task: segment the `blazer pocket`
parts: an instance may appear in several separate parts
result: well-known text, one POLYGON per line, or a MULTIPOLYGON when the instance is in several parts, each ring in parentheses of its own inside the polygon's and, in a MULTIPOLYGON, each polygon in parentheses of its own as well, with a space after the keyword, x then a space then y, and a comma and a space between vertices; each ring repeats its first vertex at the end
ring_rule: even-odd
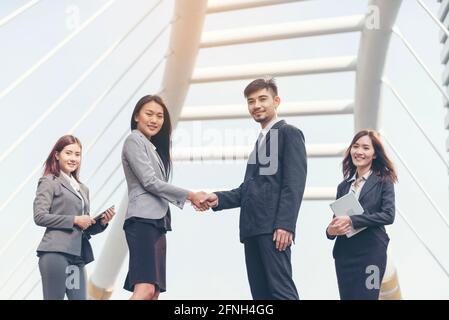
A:
POLYGON ((147 191, 142 191, 142 190, 138 192, 137 192, 130 197, 129 201, 131 201, 142 195, 147 193, 147 191))

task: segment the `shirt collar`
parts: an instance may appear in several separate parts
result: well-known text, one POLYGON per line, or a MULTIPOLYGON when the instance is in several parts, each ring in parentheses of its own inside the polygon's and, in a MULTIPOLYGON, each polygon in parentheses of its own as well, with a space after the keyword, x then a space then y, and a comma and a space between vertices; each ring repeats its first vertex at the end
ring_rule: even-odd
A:
POLYGON ((75 191, 79 191, 80 187, 80 185, 76 179, 71 175, 72 176, 69 176, 61 170, 60 172, 64 178, 68 181, 75 191))
MULTIPOLYGON (((372 172, 372 170, 369 170, 369 171, 365 173, 362 177, 362 180, 366 181, 368 179, 372 172)), ((356 180, 356 178, 357 172, 355 172, 353 176, 348 180, 348 182, 352 182, 356 180)))
POLYGON ((63 176, 64 177, 70 182, 72 181, 73 177, 68 175, 64 172, 61 170, 60 172, 63 176))
POLYGON ((282 120, 276 116, 268 123, 268 125, 260 131, 265 138, 266 135, 273 126, 278 122, 282 120))

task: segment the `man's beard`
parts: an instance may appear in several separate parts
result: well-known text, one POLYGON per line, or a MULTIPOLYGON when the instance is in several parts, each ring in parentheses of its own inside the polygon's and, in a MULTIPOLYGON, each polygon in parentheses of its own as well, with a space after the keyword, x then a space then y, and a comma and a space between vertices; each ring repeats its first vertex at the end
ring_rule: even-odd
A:
POLYGON ((258 123, 260 123, 266 121, 267 117, 265 115, 264 117, 260 117, 260 118, 253 117, 254 120, 258 123))

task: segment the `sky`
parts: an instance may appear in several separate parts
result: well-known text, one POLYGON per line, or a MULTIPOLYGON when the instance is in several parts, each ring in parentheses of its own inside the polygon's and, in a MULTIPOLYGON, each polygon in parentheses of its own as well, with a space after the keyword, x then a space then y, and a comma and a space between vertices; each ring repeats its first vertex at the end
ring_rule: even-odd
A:
MULTIPOLYGON (((121 137, 128 129, 130 114, 137 100, 144 94, 157 92, 160 88, 164 69, 164 56, 168 50, 169 31, 166 27, 172 16, 174 1, 122 0, 43 0, 0 28, 0 112, 0 160, 8 151, 8 156, 0 161, 0 214, 9 225, 0 235, 0 299, 42 299, 37 260, 34 252, 44 231, 32 222, 32 203, 42 164, 57 138, 67 133, 100 97, 105 97, 74 131, 84 144, 81 178, 90 187, 93 214, 112 203, 118 206, 126 190, 120 165, 121 137), (2 95, 8 87, 99 10, 103 5, 108 8, 9 93, 2 95), (146 18, 107 56, 103 55, 129 32, 147 12, 146 18), (105 127, 105 133, 92 148, 86 149, 105 127), (10 147, 18 140, 23 140, 9 153, 10 147), (12 194, 25 181, 21 189, 13 199, 12 194)), ((173 232, 168 233, 167 290, 160 299, 251 299, 244 262, 243 248, 238 239, 238 209, 200 215, 187 205, 183 211, 172 207, 173 232)), ((407 170, 407 166, 445 218, 449 220, 448 171, 390 91, 384 87, 382 91, 382 131, 404 160, 406 167, 387 144, 388 150, 398 170, 399 182, 396 186, 397 206, 444 268, 449 271, 449 256, 445 244, 448 228, 407 170)), ((304 201, 299 214, 296 242, 292 249, 293 274, 301 299, 339 299, 331 250, 334 244, 323 235, 332 215, 328 201, 304 201)), ((446 114, 441 94, 397 37, 392 35, 384 75, 401 95, 429 138, 446 159, 444 119, 446 114)), ((343 34, 249 44, 199 50, 196 67, 253 63, 357 54, 360 33, 343 34)), ((391 239, 389 255, 397 268, 403 298, 410 299, 449 299, 449 279, 397 212, 395 223, 387 229, 391 239)), ((315 0, 254 9, 207 15, 204 27, 205 31, 359 14, 365 13, 368 2, 360 0, 315 0)), ((258 134, 259 126, 249 119, 179 122, 173 136, 174 147, 253 144, 258 134)), ((355 73, 346 72, 337 74, 281 77, 277 79, 282 102, 322 100, 354 99, 355 73)), ((444 68, 440 62, 439 29, 414 0, 404 0, 396 24, 439 82, 444 68)), ((174 162, 173 184, 190 189, 225 190, 237 187, 244 177, 245 161, 174 162)), ((353 134, 353 117, 349 115, 333 116, 285 117, 287 121, 303 130, 307 143, 349 143, 353 134)), ((248 80, 191 85, 185 106, 245 104, 242 92, 248 80)), ((313 159, 308 162, 307 187, 336 187, 342 178, 339 158, 313 159)), ((127 256, 116 281, 113 299, 126 299, 131 295, 122 288, 126 273, 127 256)), ((0 21, 28 1, 10 0, 0 2, 0 21)), ((93 238, 91 242, 97 257, 106 249, 108 236, 106 232, 93 238)), ((426 0, 425 4, 435 13, 438 9, 438 1, 426 0)), ((95 261, 87 267, 90 275, 96 266, 95 261)))

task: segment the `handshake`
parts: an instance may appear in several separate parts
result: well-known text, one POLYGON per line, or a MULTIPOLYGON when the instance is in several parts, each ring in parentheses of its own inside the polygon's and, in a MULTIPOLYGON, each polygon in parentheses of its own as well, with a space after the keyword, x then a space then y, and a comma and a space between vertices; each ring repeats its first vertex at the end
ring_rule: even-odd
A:
POLYGON ((218 198, 216 194, 214 193, 207 193, 202 191, 200 192, 189 192, 187 199, 188 200, 189 200, 196 211, 205 211, 217 206, 218 204, 218 198))

